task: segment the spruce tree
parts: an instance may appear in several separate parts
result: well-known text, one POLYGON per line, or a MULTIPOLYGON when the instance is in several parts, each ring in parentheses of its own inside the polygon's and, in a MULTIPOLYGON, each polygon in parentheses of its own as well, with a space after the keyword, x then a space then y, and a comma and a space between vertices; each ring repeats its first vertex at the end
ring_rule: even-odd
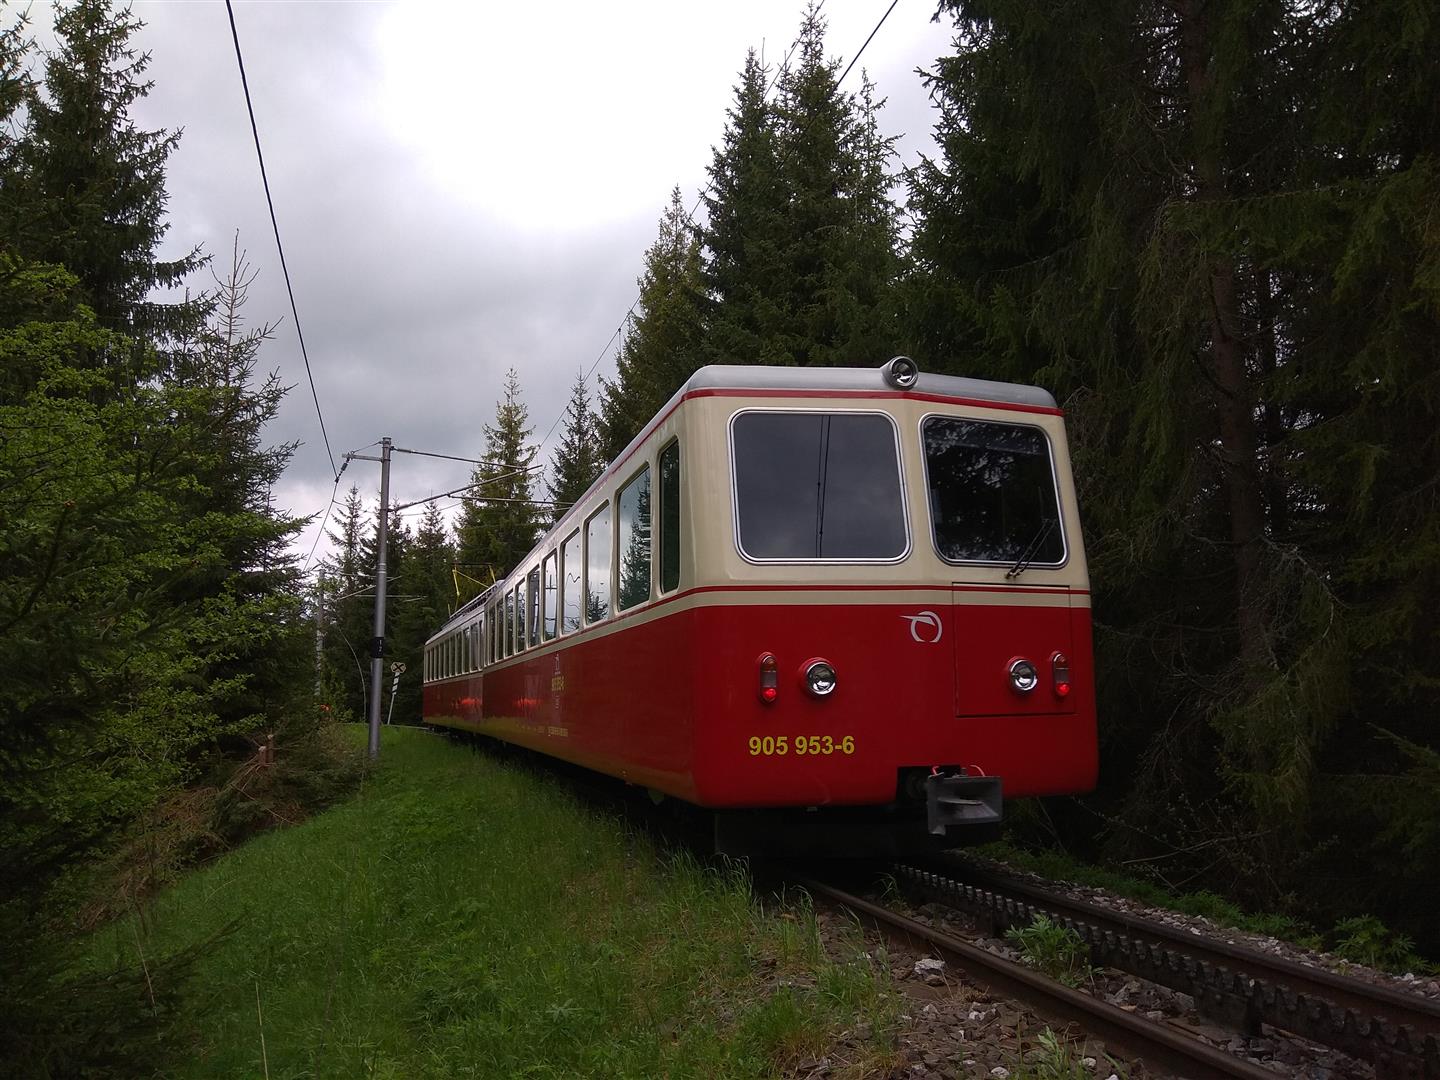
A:
POLYGON ((679 387, 704 362, 705 302, 699 238, 676 187, 660 220, 657 239, 647 251, 635 315, 622 339, 615 382, 602 378, 599 426, 606 460, 614 460, 679 387))
POLYGON ((503 397, 497 404, 495 420, 484 428, 485 444, 480 456, 486 462, 475 466, 456 527, 460 562, 476 579, 487 573, 498 577, 508 573, 533 546, 541 519, 532 495, 532 465, 537 449, 527 443, 533 431, 528 425, 528 411, 522 401, 518 375, 513 368, 507 372, 503 397))
POLYGON ((422 715, 422 684, 425 640, 441 626, 454 608, 455 592, 452 573, 456 552, 438 505, 432 501, 425 504, 423 517, 407 542, 395 585, 396 604, 390 609, 387 649, 390 657, 407 665, 400 678, 393 713, 395 723, 419 723, 422 715))
POLYGON ((27 96, 28 116, 22 146, 22 182, 3 196, 11 205, 0 220, 8 230, 7 240, 28 258, 64 266, 79 278, 83 297, 105 327, 125 332, 137 341, 159 345, 172 337, 193 334, 203 319, 203 304, 193 301, 166 302, 152 299, 152 292, 181 284, 203 261, 198 249, 170 261, 156 257, 166 232, 165 164, 179 141, 179 132, 141 131, 130 117, 131 107, 151 89, 144 77, 150 58, 133 47, 131 37, 143 26, 129 9, 115 10, 107 0, 80 0, 59 10, 55 19, 56 51, 45 56, 43 92, 27 96))
POLYGON ((583 375, 573 384, 571 398, 567 406, 561 438, 551 461, 552 478, 547 482, 548 497, 556 504, 553 508, 553 519, 558 520, 589 488, 604 470, 606 463, 601 447, 598 420, 593 410, 583 375))
POLYGON ((175 139, 137 131, 127 112, 147 88, 137 80, 145 64, 127 44, 135 20, 85 1, 58 14, 56 51, 46 57, 44 86, 32 86, 19 27, 0 33, 0 108, 13 123, 0 140, 0 519, 0 654, 9 672, 0 699, 0 832, 7 836, 0 874, 10 887, 0 902, 10 933, 0 961, 0 996, 18 1005, 0 1022, 0 1058, 22 1075, 74 1075, 152 1068, 166 1043, 154 1026, 165 1016, 164 990, 132 1016, 120 1003, 121 986, 80 978, 61 934, 89 873, 171 795, 233 749, 249 754, 248 736, 291 718, 307 652, 298 640, 298 585, 289 543, 300 523, 275 509, 268 493, 289 459, 289 446, 266 447, 263 430, 284 394, 277 381, 254 378, 263 333, 239 328, 244 274, 220 283, 218 295, 166 307, 148 299, 153 288, 176 284, 196 259, 162 262, 155 257, 164 231, 164 164, 175 139))
POLYGON ((788 287, 782 254, 788 194, 781 176, 779 139, 776 118, 766 98, 768 72, 752 49, 746 56, 720 147, 715 149, 709 171, 709 184, 703 197, 707 213, 702 235, 704 251, 703 280, 712 305, 705 342, 706 362, 733 364, 785 363, 789 358, 776 345, 782 312, 779 300, 788 287))
MULTIPOLYGON (((1403 798, 1427 790, 1425 711, 1440 672, 1429 609, 1439 520, 1421 492, 1436 473, 1436 379, 1437 311, 1422 207, 1435 205, 1435 30, 1397 3, 1315 19, 1288 7, 1217 3, 1141 8, 1100 4, 1081 9, 955 2, 958 48, 932 74, 942 156, 911 174, 915 268, 908 291, 914 335, 926 364, 1046 385, 1071 402, 1072 442, 1096 590, 1103 752, 1117 775, 1143 779, 1125 798, 1133 822, 1164 816, 1184 827, 1176 847, 1207 851, 1260 903, 1338 872, 1331 851, 1398 868, 1403 798), (1193 806, 1259 838, 1241 848, 1208 830, 1193 806), (1381 702, 1395 739, 1376 730, 1367 706, 1381 702), (1267 877, 1246 880, 1259 842, 1267 877), (1151 717, 1175 718, 1156 733, 1151 717)), ((1113 840, 1118 851, 1187 861, 1128 830, 1113 840)), ((1404 898, 1370 892, 1363 903, 1399 912, 1404 898)), ((1409 930, 1440 941, 1440 925, 1409 916, 1409 930)))
POLYGON ((244 310, 254 275, 236 238, 228 273, 215 277, 215 289, 206 300, 211 319, 197 340, 173 342, 168 383, 179 414, 207 433, 210 445, 192 459, 194 519, 208 524, 218 557, 206 575, 195 575, 169 597, 172 604, 194 599, 205 606, 214 639, 209 647, 216 657, 208 672, 212 685, 232 688, 215 706, 225 725, 278 728, 295 703, 297 690, 307 683, 308 662, 297 640, 301 588, 291 543, 304 522, 275 508, 273 492, 293 456, 294 444, 267 445, 264 431, 279 409, 286 391, 275 371, 258 377, 259 351, 274 332, 270 323, 246 328, 244 310))
POLYGON ((326 702, 337 716, 358 720, 364 717, 368 687, 368 647, 372 631, 374 566, 366 567, 364 543, 368 517, 358 487, 352 486, 336 516, 334 527, 326 533, 332 544, 332 554, 322 565, 326 588, 322 614, 323 642, 321 684, 330 699, 326 702))
POLYGON ((877 363, 895 352, 896 287, 900 268, 897 211, 889 196, 894 140, 879 133, 874 87, 863 74, 860 94, 843 93, 838 84, 839 61, 825 57, 825 21, 814 3, 806 11, 793 51, 795 63, 778 75, 775 103, 765 102, 765 73, 752 54, 747 58, 723 143, 712 163, 708 221, 703 238, 707 255, 706 280, 714 306, 707 335, 711 355, 719 362, 815 365, 877 363))

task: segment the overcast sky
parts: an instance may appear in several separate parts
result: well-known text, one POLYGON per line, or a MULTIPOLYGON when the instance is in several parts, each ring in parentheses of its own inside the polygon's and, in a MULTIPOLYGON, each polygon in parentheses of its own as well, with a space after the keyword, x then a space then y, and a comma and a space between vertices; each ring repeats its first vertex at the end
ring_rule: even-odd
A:
MULTIPOLYGON (((777 64, 796 35, 803 0, 640 0, 526 3, 396 1, 388 3, 237 2, 236 20, 295 298, 334 455, 391 436, 399 446, 477 457, 507 369, 516 366, 537 441, 556 425, 576 375, 599 360, 598 374, 614 372, 612 335, 634 299, 643 258, 674 184, 691 206, 702 187, 748 47, 777 64)), ((276 502, 298 515, 325 509, 333 482, 287 303, 223 2, 135 2, 146 27, 137 42, 152 53, 153 92, 133 111, 140 126, 184 130, 168 170, 170 254, 198 243, 227 269, 235 232, 258 274, 245 315, 282 324, 260 359, 295 387, 270 432, 272 441, 301 440, 276 502)), ((930 150, 933 115, 916 71, 948 50, 949 27, 931 22, 935 0, 901 0, 860 59, 888 103, 881 117, 883 132, 900 136, 901 165, 930 150)), ((847 61, 858 52, 891 0, 826 0, 828 53, 847 61)), ((462 485, 469 466, 398 455, 391 470, 392 500, 406 503, 462 485)), ((379 466, 355 461, 342 481, 375 498, 379 466)), ((298 542, 308 554, 319 521, 298 542)), ((548 462, 559 428, 541 452, 548 462)), ((844 88, 858 88, 858 68, 844 88)))

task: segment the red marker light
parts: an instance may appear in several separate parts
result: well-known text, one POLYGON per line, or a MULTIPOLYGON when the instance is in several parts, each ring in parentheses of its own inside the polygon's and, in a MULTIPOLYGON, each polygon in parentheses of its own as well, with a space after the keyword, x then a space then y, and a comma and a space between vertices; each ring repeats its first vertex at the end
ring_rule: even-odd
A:
POLYGON ((766 652, 760 655, 757 660, 759 672, 759 699, 766 704, 772 704, 778 698, 778 665, 774 654, 766 652))
POLYGON ((1071 689, 1071 677, 1068 659, 1063 653, 1055 652, 1051 658, 1052 665, 1053 685, 1056 696, 1062 698, 1067 696, 1071 689))

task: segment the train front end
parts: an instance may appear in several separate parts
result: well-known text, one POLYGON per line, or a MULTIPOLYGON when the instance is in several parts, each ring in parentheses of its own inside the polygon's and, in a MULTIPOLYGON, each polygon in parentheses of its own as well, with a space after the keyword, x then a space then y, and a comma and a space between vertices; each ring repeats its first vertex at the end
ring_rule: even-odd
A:
POLYGON ((715 388, 692 423, 703 442, 726 452, 708 456, 701 487, 730 494, 695 508, 695 701, 692 771, 695 802, 717 809, 716 842, 722 850, 752 854, 875 855, 953 846, 994 836, 1009 798, 1085 791, 1094 786, 1097 762, 1089 586, 1062 416, 1050 395, 1034 388, 923 374, 899 359, 880 371, 748 370, 745 391, 726 390, 737 369, 704 369, 715 388))

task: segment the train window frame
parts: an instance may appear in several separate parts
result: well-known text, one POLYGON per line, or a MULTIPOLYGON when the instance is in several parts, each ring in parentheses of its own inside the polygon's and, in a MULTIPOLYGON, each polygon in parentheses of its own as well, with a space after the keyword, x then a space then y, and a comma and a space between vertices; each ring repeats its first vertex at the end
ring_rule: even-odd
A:
POLYGON ((515 598, 515 645, 517 654, 525 651, 528 648, 526 638, 527 612, 525 607, 526 591, 526 580, 523 575, 517 581, 512 591, 515 598))
POLYGON ((541 561, 541 616, 540 621, 542 641, 547 642, 555 639, 559 633, 558 604, 559 582, 558 578, 559 560, 559 547, 549 550, 541 561))
POLYGON ((894 415, 882 409, 868 408, 755 406, 734 410, 727 422, 727 431, 732 529, 736 551, 747 562, 754 565, 897 565, 907 560, 914 551, 914 539, 909 502, 909 482, 901 436, 901 427, 894 415), (898 555, 883 557, 764 557, 751 555, 744 549, 739 518, 739 493, 735 449, 735 422, 746 414, 772 414, 868 415, 881 417, 889 423, 893 435, 900 500, 900 511, 905 539, 904 547, 898 555))
POLYGON ((579 631, 584 626, 584 578, 585 568, 584 545, 581 527, 576 527, 559 545, 560 562, 559 571, 561 578, 561 592, 558 628, 559 636, 579 631), (570 606, 567 590, 569 579, 570 558, 565 551, 574 540, 577 566, 575 582, 576 586, 573 606, 576 614, 576 620, 573 626, 566 627, 566 613, 570 606))
POLYGON ((925 509, 934 553, 944 564, 956 566, 1012 566, 1017 561, 1013 558, 999 559, 950 559, 943 554, 936 533, 933 509, 930 504, 930 480, 929 457, 925 449, 924 432, 925 424, 932 419, 950 419, 990 425, 1031 428, 1039 433, 1044 442, 1049 463, 1062 546, 1062 556, 1059 562, 1034 562, 1026 564, 1035 569, 1059 570, 1068 565, 1071 555, 1068 530, 1065 518, 1067 504, 1062 495, 1055 454, 1055 448, 1049 432, 1041 425, 1020 420, 1001 419, 946 412, 930 411, 921 416, 916 427, 918 453, 921 459, 922 479, 926 496, 925 509))
POLYGON ((658 502, 658 512, 652 508, 652 546, 656 567, 653 577, 656 594, 662 596, 679 591, 683 571, 682 545, 684 492, 683 467, 684 456, 681 451, 680 441, 677 436, 661 447, 656 456, 655 494, 651 506, 658 502), (670 502, 665 493, 665 456, 673 451, 675 458, 674 529, 668 528, 670 502), (672 530, 674 535, 673 556, 674 583, 667 588, 667 554, 670 548, 672 530), (659 532, 659 542, 655 544, 654 535, 659 532))
POLYGON ((615 612, 614 595, 614 519, 610 500, 606 498, 585 520, 583 530, 583 549, 584 569, 581 592, 582 618, 584 626, 597 625, 610 619, 615 612), (590 595, 591 537, 593 521, 603 514, 608 516, 603 531, 610 549, 605 562, 607 575, 605 586, 606 611, 597 618, 591 618, 589 603, 590 595))
POLYGON ((467 674, 470 669, 469 665, 470 627, 467 625, 462 627, 457 639, 460 653, 459 674, 467 674))
POLYGON ((503 636, 504 654, 507 659, 515 655, 514 646, 514 631, 515 611, 514 604, 515 598, 512 590, 506 589, 503 598, 503 636))
POLYGON ((526 621, 524 629, 527 648, 536 648, 541 642, 541 625, 540 614, 542 573, 540 564, 537 563, 527 571, 524 584, 527 600, 526 621))
MULTIPOLYGON (((612 572, 614 608, 617 614, 636 610, 651 601, 655 594, 655 565, 653 475, 652 463, 648 459, 636 467, 627 480, 617 487, 614 500, 612 547, 612 572), (643 596, 624 603, 624 584, 621 579, 623 515, 622 501, 630 490, 643 481, 649 505, 645 531, 648 548, 646 562, 646 588, 643 596)), ((636 521, 639 520, 637 503, 636 521)))

